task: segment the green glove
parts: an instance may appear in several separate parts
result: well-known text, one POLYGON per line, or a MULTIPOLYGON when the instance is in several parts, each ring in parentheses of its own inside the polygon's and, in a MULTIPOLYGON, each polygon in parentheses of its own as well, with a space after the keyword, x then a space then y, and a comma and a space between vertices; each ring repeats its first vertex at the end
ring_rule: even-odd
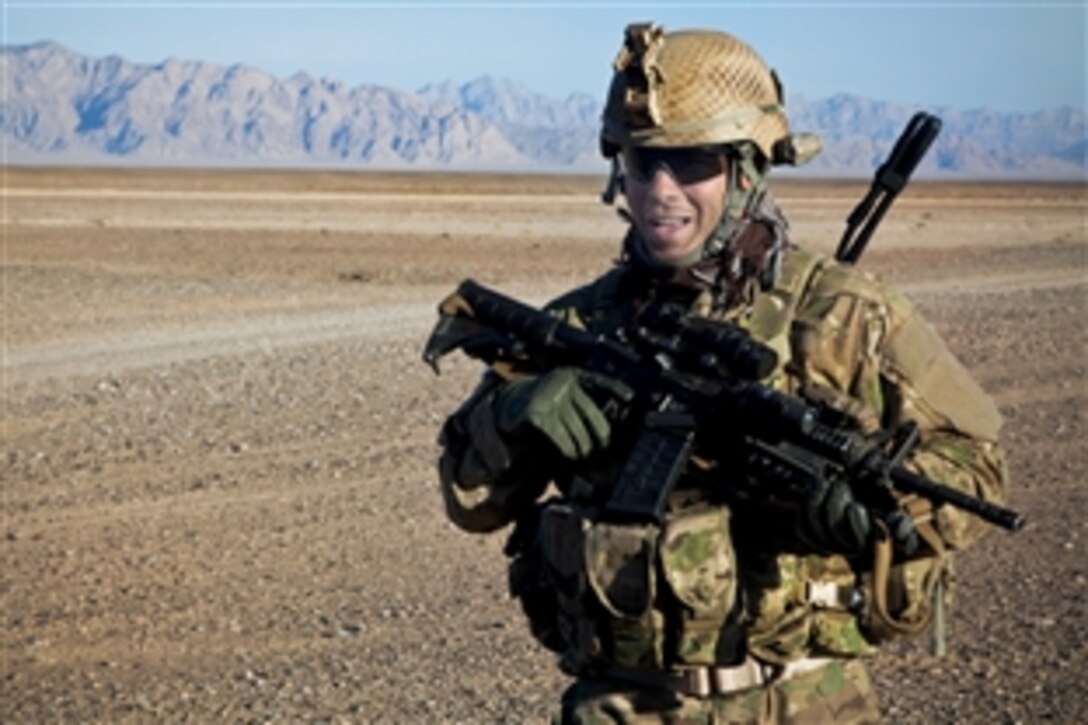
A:
POLYGON ((624 403, 633 399, 633 392, 625 385, 616 380, 575 368, 561 367, 542 375, 511 383, 500 393, 496 402, 496 420, 499 430, 513 436, 520 436, 531 430, 541 434, 555 445, 564 457, 571 460, 585 459, 593 452, 607 447, 611 434, 611 423, 602 408, 586 390, 592 391, 602 401, 611 398, 624 403))
POLYGON ((840 553, 851 555, 864 552, 872 534, 872 521, 868 510, 855 499, 848 484, 842 481, 830 481, 822 479, 809 491, 798 512, 797 534, 805 543, 820 551, 840 553))

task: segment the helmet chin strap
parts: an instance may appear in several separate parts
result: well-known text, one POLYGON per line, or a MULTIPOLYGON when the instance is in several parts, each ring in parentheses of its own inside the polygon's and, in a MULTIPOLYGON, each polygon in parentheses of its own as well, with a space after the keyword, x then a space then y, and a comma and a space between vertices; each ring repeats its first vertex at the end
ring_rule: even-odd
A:
POLYGON ((739 223, 766 189, 766 178, 759 170, 755 161, 756 151, 752 144, 746 143, 735 146, 737 153, 731 156, 728 166, 729 177, 724 200, 724 212, 718 225, 699 251, 699 255, 692 263, 719 256, 726 250, 731 239, 737 230, 739 223))

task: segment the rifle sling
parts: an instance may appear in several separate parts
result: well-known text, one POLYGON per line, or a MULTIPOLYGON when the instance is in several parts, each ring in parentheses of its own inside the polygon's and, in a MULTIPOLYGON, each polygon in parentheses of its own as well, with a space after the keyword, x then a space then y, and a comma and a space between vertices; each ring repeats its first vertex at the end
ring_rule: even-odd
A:
MULTIPOLYGON (((888 600, 894 551, 893 541, 886 524, 878 519, 875 523, 879 531, 873 550, 872 587, 873 605, 871 614, 881 625, 898 634, 911 636, 919 634, 927 628, 932 621, 935 607, 942 604, 934 601, 934 594, 943 576, 944 566, 936 567, 924 583, 924 596, 922 600, 928 604, 917 619, 900 619, 889 613, 888 600)), ((931 516, 915 517, 915 527, 918 534, 933 551, 933 556, 943 561, 947 559, 948 553, 943 541, 933 525, 931 516)), ((921 499, 915 499, 920 505, 928 508, 928 503, 921 499)), ((919 507, 907 503, 908 512, 913 513, 910 509, 919 507)))

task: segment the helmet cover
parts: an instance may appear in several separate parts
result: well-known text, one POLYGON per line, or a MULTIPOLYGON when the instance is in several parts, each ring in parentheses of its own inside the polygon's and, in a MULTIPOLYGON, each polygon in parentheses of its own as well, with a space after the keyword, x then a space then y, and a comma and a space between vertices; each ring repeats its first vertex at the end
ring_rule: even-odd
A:
POLYGON ((753 143, 767 162, 775 160, 775 143, 789 138, 789 126, 783 110, 782 88, 775 74, 749 45, 730 35, 712 30, 692 30, 667 33, 654 23, 628 25, 624 44, 613 64, 614 72, 603 117, 602 149, 608 157, 624 146, 672 147, 753 143))

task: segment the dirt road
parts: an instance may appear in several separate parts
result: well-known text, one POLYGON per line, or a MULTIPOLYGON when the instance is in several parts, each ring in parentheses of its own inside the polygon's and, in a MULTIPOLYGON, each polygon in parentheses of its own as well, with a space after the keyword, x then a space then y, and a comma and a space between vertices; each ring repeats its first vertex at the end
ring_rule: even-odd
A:
MULTIPOLYGON (((438 300, 466 275, 536 303, 587 278, 614 258, 621 224, 594 200, 600 180, 348 174, 134 173, 6 170, 3 201, 3 342, 0 482, 0 721, 157 722, 519 722, 544 720, 565 682, 534 643, 506 594, 501 535, 471 538, 445 523, 434 472, 436 429, 479 375, 468 361, 451 359, 437 379, 418 358, 438 300)), ((929 657, 923 641, 892 646, 872 663, 891 722, 1083 722, 1088 716, 1082 685, 1088 660, 1085 602, 1085 426, 1086 202, 1083 188, 1069 186, 915 186, 896 204, 863 264, 911 294, 1003 409, 1015 487, 1012 504, 1029 515, 1029 528, 1013 537, 996 531, 959 558, 960 583, 946 658, 929 657)), ((794 183, 779 190, 797 241, 829 251, 860 187, 794 183)))

